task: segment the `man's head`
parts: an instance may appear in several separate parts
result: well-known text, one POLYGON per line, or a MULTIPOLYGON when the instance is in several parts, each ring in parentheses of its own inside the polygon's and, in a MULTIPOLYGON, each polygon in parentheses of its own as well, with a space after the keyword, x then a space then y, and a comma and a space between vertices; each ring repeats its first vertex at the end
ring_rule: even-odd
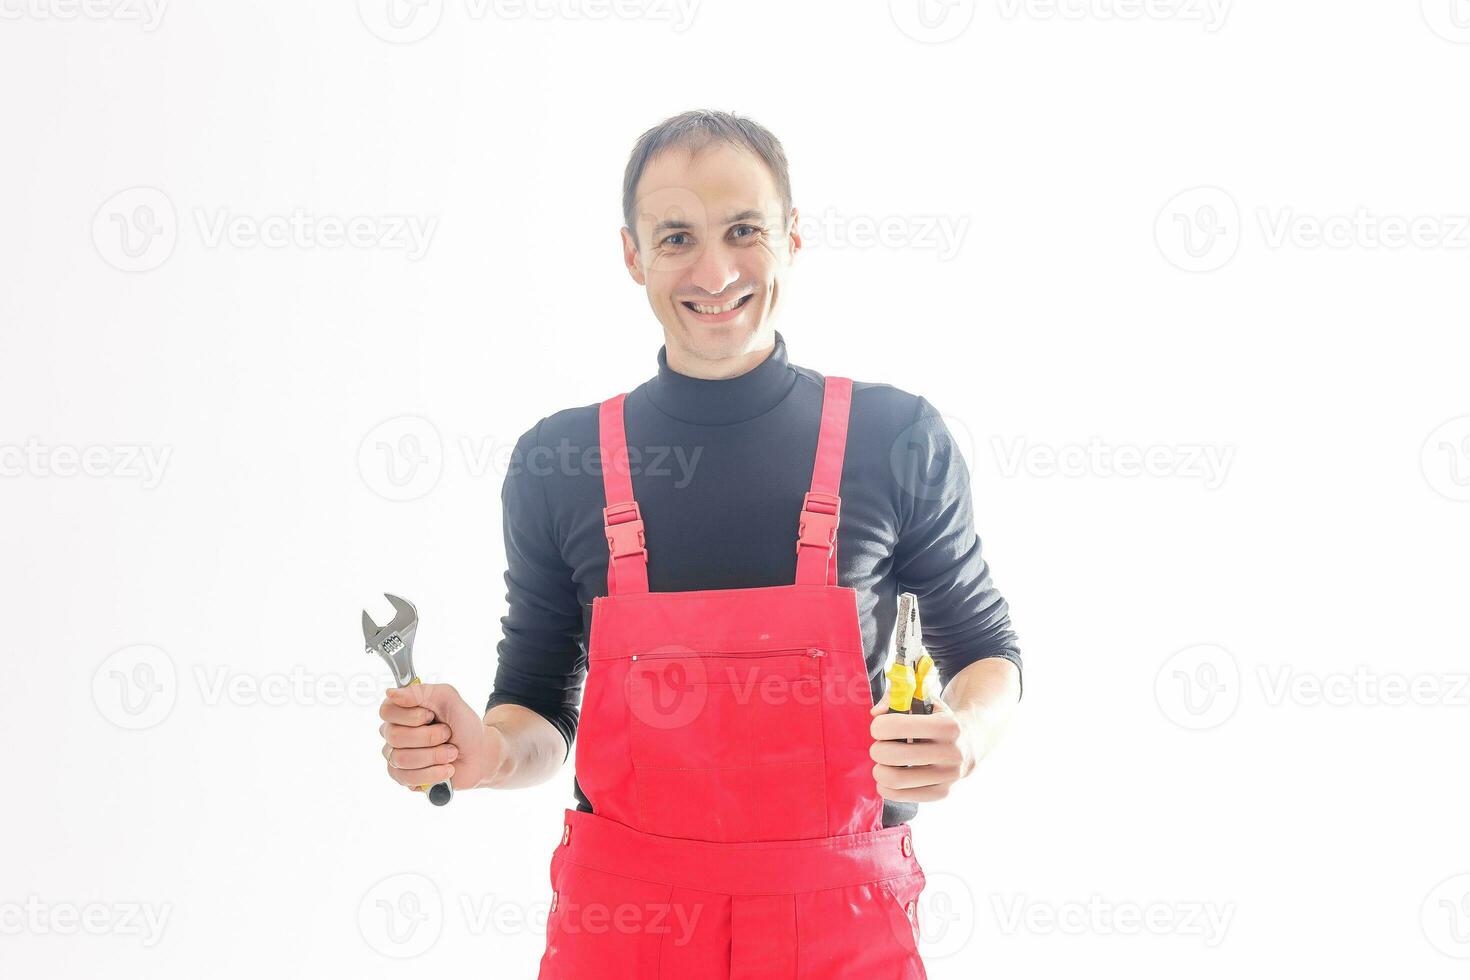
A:
POLYGON ((801 245, 784 151, 775 136, 756 123, 729 113, 695 110, 668 119, 641 135, 627 165, 623 186, 624 260, 632 278, 646 289, 650 305, 663 327, 670 367, 698 377, 729 377, 750 369, 774 340, 773 320, 782 281, 801 245), (738 302, 730 311, 708 313, 738 302))

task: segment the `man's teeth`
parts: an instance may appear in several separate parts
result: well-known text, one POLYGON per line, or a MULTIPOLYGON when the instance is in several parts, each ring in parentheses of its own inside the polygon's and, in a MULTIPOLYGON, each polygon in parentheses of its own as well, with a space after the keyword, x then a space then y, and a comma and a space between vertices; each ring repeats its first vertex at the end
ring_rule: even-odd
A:
POLYGON ((747 294, 723 306, 706 306, 690 302, 686 302, 686 306, 702 314, 719 314, 733 309, 746 299, 751 294, 747 294))

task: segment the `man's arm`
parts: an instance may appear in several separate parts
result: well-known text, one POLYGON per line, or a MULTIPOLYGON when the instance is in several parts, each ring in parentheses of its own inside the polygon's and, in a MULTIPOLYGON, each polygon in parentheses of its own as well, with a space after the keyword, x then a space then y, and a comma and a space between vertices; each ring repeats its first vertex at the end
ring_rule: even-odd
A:
POLYGON ((582 617, 572 572, 561 557, 545 496, 544 476, 528 452, 537 445, 540 423, 518 441, 502 490, 509 612, 501 621, 504 635, 499 644, 495 687, 483 717, 449 684, 421 684, 387 690, 379 711, 388 777, 410 789, 449 780, 455 788, 489 787, 512 788, 542 783, 558 771, 569 754, 578 719, 578 707, 586 663, 581 649, 582 617))
POLYGON ((1021 652, 1011 624, 1008 605, 995 585, 976 531, 968 465, 941 415, 924 399, 919 397, 914 420, 899 437, 903 444, 894 452, 898 524, 894 563, 897 592, 912 592, 918 600, 923 642, 946 685, 953 682, 963 670, 978 661, 997 656, 1013 662, 1020 685, 1021 652))
POLYGON ((897 473, 899 534, 894 553, 898 592, 912 592, 918 597, 923 641, 945 686, 932 716, 889 714, 886 702, 874 706, 872 724, 874 776, 883 797, 896 802, 924 802, 944 798, 955 781, 968 776, 1001 739, 1021 694, 1021 657, 1005 601, 994 585, 975 530, 967 465, 942 419, 922 397, 914 421, 903 434, 905 445, 893 457, 907 462, 897 473))
POLYGON ((991 657, 974 662, 959 672, 946 687, 942 699, 955 712, 962 734, 961 743, 960 779, 967 776, 1002 740, 1020 696, 1020 671, 1013 661, 1001 657, 991 657))
POLYGON ((484 788, 519 788, 545 782, 560 770, 565 760, 567 744, 561 732, 541 714, 516 704, 502 703, 491 707, 484 716, 486 738, 490 741, 499 763, 478 785, 484 788))
POLYGON ((501 619, 503 636, 497 646, 497 672, 484 717, 486 738, 497 744, 500 762, 480 785, 507 788, 535 785, 555 775, 570 754, 579 717, 579 702, 587 665, 580 645, 584 620, 571 569, 563 559, 549 511, 545 486, 554 463, 535 453, 541 427, 541 422, 518 439, 502 489, 503 523, 506 557, 507 615, 501 619))

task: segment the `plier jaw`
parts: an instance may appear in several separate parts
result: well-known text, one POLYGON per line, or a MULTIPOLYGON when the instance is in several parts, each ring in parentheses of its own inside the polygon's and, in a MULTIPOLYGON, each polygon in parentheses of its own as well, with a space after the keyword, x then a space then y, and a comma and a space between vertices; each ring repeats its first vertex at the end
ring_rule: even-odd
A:
POLYGON ((895 638, 897 657, 889 673, 890 686, 889 705, 891 711, 917 714, 932 714, 935 697, 934 661, 922 646, 922 633, 919 625, 917 597, 911 593, 901 593, 898 600, 899 609, 895 638))

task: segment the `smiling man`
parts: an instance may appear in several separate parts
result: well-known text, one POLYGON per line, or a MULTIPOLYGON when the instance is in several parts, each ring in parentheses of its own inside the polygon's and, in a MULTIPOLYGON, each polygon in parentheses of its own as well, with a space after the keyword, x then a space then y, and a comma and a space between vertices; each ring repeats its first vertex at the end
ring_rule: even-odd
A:
POLYGON ((924 884, 909 825, 921 803, 942 800, 996 744, 1020 695, 1020 651, 975 535, 966 466, 938 412, 923 398, 882 383, 833 378, 791 363, 773 321, 801 242, 783 147, 757 123, 724 112, 692 111, 666 120, 639 138, 624 174, 622 256, 664 332, 655 376, 626 393, 544 417, 520 438, 502 491, 508 594, 494 690, 483 717, 446 684, 391 690, 380 711, 390 778, 409 788, 451 779, 455 788, 530 786, 554 777, 576 746, 574 791, 551 867, 552 898, 541 979, 922 978, 917 902, 924 884), (924 640, 946 687, 931 716, 887 712, 883 673, 900 592, 918 596, 924 640))
MULTIPOLYGON (((664 330, 668 364, 679 373, 700 378, 727 378, 745 373, 769 356, 774 343, 773 317, 782 280, 801 245, 787 177, 774 175, 761 156, 740 144, 722 142, 694 143, 654 155, 653 141, 635 153, 624 189, 623 259, 634 281, 645 287, 650 305, 664 330), (707 248, 708 235, 719 239, 707 248)), ((773 138, 767 152, 781 152, 773 138)))

